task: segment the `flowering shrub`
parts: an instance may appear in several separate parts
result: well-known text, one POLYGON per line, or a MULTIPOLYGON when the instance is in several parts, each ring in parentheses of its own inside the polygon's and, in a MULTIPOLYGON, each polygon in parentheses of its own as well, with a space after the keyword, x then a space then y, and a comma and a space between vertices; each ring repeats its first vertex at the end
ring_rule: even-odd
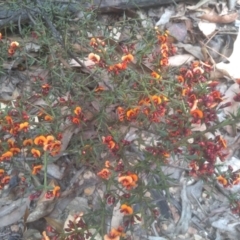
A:
MULTIPOLYGON (((163 174, 162 166, 176 163, 175 159, 181 156, 187 161, 189 177, 202 178, 210 182, 214 180, 226 188, 240 183, 240 174, 233 171, 230 165, 227 172, 221 172, 216 166, 228 156, 226 140, 214 131, 225 125, 236 122, 237 117, 220 124, 217 113, 230 104, 220 105, 224 97, 218 89, 218 80, 212 81, 209 77, 213 67, 209 62, 194 61, 177 69, 169 68, 169 57, 174 55, 177 51, 168 32, 162 32, 155 28, 144 33, 150 39, 148 44, 144 43, 144 36, 138 43, 134 42, 120 45, 107 38, 92 37, 86 40, 88 52, 85 56, 92 64, 84 69, 79 77, 74 78, 73 69, 67 70, 68 64, 58 66, 63 73, 63 77, 53 68, 48 71, 52 78, 34 74, 30 76, 29 81, 32 89, 23 93, 19 98, 7 104, 0 114, 1 131, 0 136, 0 189, 9 183, 10 177, 7 172, 12 164, 16 164, 18 159, 33 159, 33 164, 29 164, 32 172, 25 174, 37 177, 44 173, 45 198, 49 199, 61 197, 61 188, 57 185, 52 190, 47 189, 47 175, 46 171, 48 162, 58 160, 64 153, 73 156, 78 156, 74 166, 84 166, 94 172, 103 186, 104 192, 101 200, 105 206, 100 210, 110 215, 108 211, 119 205, 119 211, 123 216, 122 225, 106 230, 103 221, 101 226, 96 227, 99 219, 96 213, 88 213, 86 219, 82 215, 69 222, 67 227, 63 232, 50 236, 46 230, 43 234, 43 239, 90 239, 95 236, 88 230, 93 227, 103 236, 105 240, 127 238, 129 230, 138 222, 146 222, 151 224, 159 213, 148 194, 155 189, 168 190, 168 177, 163 174), (93 137, 84 137, 84 133, 89 129, 94 129, 93 137), (154 135, 150 141, 141 136, 143 132, 154 135), (205 131, 193 129, 205 125, 205 131), (130 136, 131 129, 135 130, 137 136, 130 136), (203 134, 212 132, 212 138, 208 138, 203 134), (64 142, 69 138, 69 144, 64 142), (68 132, 72 131, 69 137, 68 132)), ((22 51, 22 44, 11 40, 5 49, 9 58, 14 58, 15 54, 22 51)), ((240 213, 239 200, 231 202, 231 209, 236 215, 240 213)), ((36 41, 45 43, 44 36, 33 34, 36 41)), ((239 102, 239 96, 235 95, 234 100, 239 102)), ((1 41, 5 41, 2 34, 1 41)))

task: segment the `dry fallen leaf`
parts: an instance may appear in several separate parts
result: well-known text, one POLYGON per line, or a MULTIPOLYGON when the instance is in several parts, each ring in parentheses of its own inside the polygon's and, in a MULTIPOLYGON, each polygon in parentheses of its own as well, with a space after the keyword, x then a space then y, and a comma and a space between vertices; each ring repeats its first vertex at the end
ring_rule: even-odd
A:
MULTIPOLYGON (((29 198, 22 199, 22 198, 15 201, 14 201, 10 204, 0 208, 0 213, 1 218, 0 225, 1 228, 9 225, 15 223, 23 217, 30 202, 29 198)), ((8 201, 10 200, 6 200, 6 202, 8 201)))
POLYGON ((216 23, 206 22, 200 21, 198 24, 198 26, 202 33, 206 36, 208 36, 212 34, 216 29, 216 23))
POLYGON ((208 12, 200 17, 201 19, 206 20, 213 23, 230 23, 234 22, 237 18, 238 17, 238 13, 236 12, 231 13, 224 15, 219 15, 215 12, 211 11, 208 11, 208 12))
POLYGON ((184 50, 192 55, 196 58, 203 61, 204 59, 204 57, 201 50, 201 47, 192 45, 190 44, 179 43, 175 44, 175 46, 183 48, 184 50))
POLYGON ((230 57, 228 59, 227 57, 228 63, 221 62, 217 64, 216 63, 216 68, 221 71, 227 74, 233 78, 240 78, 239 58, 240 54, 240 35, 238 32, 238 35, 234 43, 233 51, 230 57))
POLYGON ((194 57, 192 55, 188 54, 184 54, 180 55, 177 55, 169 57, 169 65, 175 67, 177 67, 192 61, 193 59, 194 61, 194 57))

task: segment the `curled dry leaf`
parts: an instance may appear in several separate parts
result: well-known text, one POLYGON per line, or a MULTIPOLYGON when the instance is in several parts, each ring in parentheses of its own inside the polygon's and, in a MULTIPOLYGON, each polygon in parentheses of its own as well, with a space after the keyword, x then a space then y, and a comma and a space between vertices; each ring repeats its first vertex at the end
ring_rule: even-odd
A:
POLYGON ((47 173, 51 176, 52 176, 56 179, 62 179, 63 177, 63 171, 61 171, 59 166, 53 163, 49 163, 47 166, 47 173))
POLYGON ((168 24, 167 29, 172 37, 174 37, 176 40, 180 42, 184 41, 187 35, 187 28, 185 22, 181 22, 177 23, 172 23, 168 24))
POLYGON ((177 55, 169 57, 169 65, 173 67, 177 67, 192 61, 193 59, 194 61, 194 57, 192 55, 188 54, 184 54, 180 55, 177 55))
POLYGON ((238 32, 238 35, 234 43, 233 51, 230 57, 228 59, 227 57, 228 63, 221 62, 217 64, 216 63, 216 68, 221 71, 227 76, 231 76, 233 78, 240 78, 239 58, 240 54, 240 35, 238 32))
POLYGON ((182 48, 187 52, 194 56, 196 58, 203 61, 204 59, 203 52, 202 54, 201 47, 192 45, 190 44, 178 43, 174 45, 178 46, 176 47, 180 47, 182 48))
POLYGON ((180 219, 177 224, 176 228, 176 232, 177 234, 181 233, 185 234, 187 232, 191 218, 191 206, 189 200, 187 196, 186 184, 184 182, 183 187, 181 193, 182 210, 180 219))
POLYGON ((238 13, 236 12, 230 13, 226 15, 223 15, 221 16, 214 12, 210 11, 210 12, 205 14, 200 17, 201 19, 206 20, 213 23, 230 23, 234 22, 237 18, 238 17, 238 13))

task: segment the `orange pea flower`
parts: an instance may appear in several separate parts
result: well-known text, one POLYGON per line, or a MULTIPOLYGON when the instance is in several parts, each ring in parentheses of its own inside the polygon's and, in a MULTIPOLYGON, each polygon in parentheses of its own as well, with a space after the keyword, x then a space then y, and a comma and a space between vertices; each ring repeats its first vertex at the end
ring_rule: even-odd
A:
POLYGON ((74 113, 78 116, 80 116, 82 111, 81 107, 77 106, 74 111, 74 113))
POLYGON ((55 137, 51 135, 48 135, 46 138, 45 143, 44 141, 44 145, 47 145, 53 143, 55 139, 55 137))
POLYGON ((110 175, 111 177, 111 172, 106 168, 103 169, 99 172, 97 174, 98 176, 104 179, 109 179, 110 175))
POLYGON ((217 178, 217 181, 224 186, 227 186, 228 184, 228 182, 226 178, 225 178, 221 175, 220 174, 217 178))
POLYGON ((14 41, 10 43, 10 48, 15 49, 19 46, 19 43, 15 41, 14 41))
POLYGON ((23 146, 29 146, 33 145, 33 140, 31 139, 25 139, 23 142, 23 146))
POLYGON ((5 172, 4 169, 0 169, 0 177, 2 177, 3 176, 5 172))
POLYGON ((150 106, 151 101, 149 97, 148 97, 146 98, 145 98, 139 101, 138 104, 138 105, 143 106, 141 105, 150 106))
POLYGON ((180 83, 184 83, 185 80, 183 76, 181 75, 180 75, 176 77, 178 82, 180 83))
POLYGON ((16 147, 15 146, 15 140, 13 139, 8 139, 7 141, 10 148, 16 147))
POLYGON ((162 100, 161 101, 161 97, 154 95, 152 97, 151 95, 151 100, 157 105, 161 104, 162 100))
POLYGON ((2 155, 0 159, 2 161, 6 160, 10 160, 13 156, 13 153, 10 151, 8 151, 3 154, 2 155))
POLYGON ((192 70, 194 74, 199 75, 203 74, 204 73, 204 69, 198 66, 198 67, 193 68, 193 70, 192 70))
POLYGON ((29 127, 29 123, 27 122, 22 122, 24 123, 20 123, 19 127, 19 131, 24 130, 22 131, 27 132, 29 127))
POLYGON ((12 117, 8 116, 5 116, 5 119, 9 125, 13 125, 14 122, 13 121, 12 117))
POLYGON ((121 62, 123 63, 118 63, 113 66, 115 67, 119 70, 125 70, 127 68, 127 64, 126 63, 128 62, 121 62))
POLYGON ((98 63, 100 60, 100 56, 96 54, 92 53, 91 52, 88 56, 88 59, 96 63, 98 63))
POLYGON ((43 146, 44 145, 46 141, 46 137, 45 137, 41 135, 41 136, 36 137, 34 140, 34 144, 39 146, 43 146))
POLYGON ((110 149, 114 149, 116 145, 116 142, 115 142, 111 140, 111 141, 108 142, 108 148, 110 149))
POLYGON ((90 41, 90 46, 95 47, 99 46, 98 45, 96 38, 91 38, 90 41))
POLYGON ((55 197, 59 197, 60 195, 60 186, 55 186, 53 190, 53 196, 55 197))
POLYGON ((104 87, 100 86, 98 87, 93 91, 95 92, 98 93, 96 92, 101 92, 105 90, 104 87))
POLYGON ((168 63, 168 58, 164 58, 160 60, 160 65, 163 66, 168 66, 169 62, 168 63))
POLYGON ((55 141, 55 142, 51 144, 51 147, 50 152, 51 150, 50 154, 53 156, 54 156, 58 155, 61 149, 61 142, 59 141, 55 141))
POLYGON ((8 49, 8 53, 10 56, 14 55, 15 51, 15 49, 11 48, 8 49))
POLYGON ((123 186, 128 190, 129 190, 137 185, 136 184, 136 183, 138 179, 138 176, 137 175, 132 173, 128 173, 128 175, 124 175, 119 177, 118 179, 118 183, 119 181, 122 185, 123 186))
POLYGON ((156 72, 152 72, 151 75, 153 78, 157 79, 161 79, 161 76, 156 72))
POLYGON ((120 238, 120 237, 116 232, 111 230, 109 234, 104 235, 104 240, 119 240, 120 238))
POLYGON ((106 160, 105 162, 105 166, 106 168, 110 168, 111 166, 111 165, 110 161, 106 160))
POLYGON ((10 180, 10 176, 5 176, 2 180, 1 178, 1 183, 4 184, 8 184, 10 180))
POLYGON ((134 60, 134 58, 132 54, 129 54, 122 56, 122 59, 121 57, 122 61, 129 63, 127 62, 130 62, 134 60))
POLYGON ((53 119, 53 117, 49 115, 46 115, 44 118, 45 121, 52 121, 53 119))
POLYGON ((33 149, 32 147, 31 152, 33 156, 33 157, 38 158, 41 156, 41 152, 38 150, 34 148, 33 149))
POLYGON ((32 174, 34 175, 38 174, 41 170, 43 166, 44 165, 37 165, 33 167, 32 174))
POLYGON ((21 152, 20 148, 15 148, 17 147, 13 148, 10 148, 10 153, 11 151, 14 155, 20 153, 21 152))
POLYGON ((76 117, 73 117, 71 121, 73 121, 71 122, 77 125, 80 124, 80 119, 76 117))
POLYGON ((123 233, 123 229, 121 226, 116 229, 114 228, 111 229, 110 233, 104 236, 104 240, 119 240, 121 235, 123 238, 125 235, 124 231, 123 233))
POLYGON ((196 109, 192 111, 191 110, 191 115, 195 118, 197 118, 202 119, 203 117, 203 113, 200 109, 196 109))
POLYGON ((130 121, 136 118, 139 112, 139 108, 135 108, 128 110, 126 113, 126 117, 128 121, 130 121))
POLYGON ((120 208, 120 212, 124 213, 124 215, 129 215, 133 214, 133 210, 132 207, 129 206, 125 204, 122 204, 120 208))
POLYGON ((227 148, 227 143, 225 139, 221 136, 217 136, 217 141, 223 148, 227 148))

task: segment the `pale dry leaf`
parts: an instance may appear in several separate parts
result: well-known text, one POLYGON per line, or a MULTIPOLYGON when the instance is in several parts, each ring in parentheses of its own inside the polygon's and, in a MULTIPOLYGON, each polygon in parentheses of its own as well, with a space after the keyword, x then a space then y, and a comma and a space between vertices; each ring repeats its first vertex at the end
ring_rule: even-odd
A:
POLYGON ((112 228, 117 228, 122 225, 123 218, 124 214, 120 212, 120 202, 118 202, 115 207, 114 207, 112 216, 111 223, 112 228))
MULTIPOLYGON (((82 63, 87 67, 96 65, 95 64, 92 60, 91 60, 87 58, 83 59, 85 60, 77 59, 82 63)), ((82 67, 76 60, 72 59, 69 61, 69 65, 71 65, 73 67, 82 67)))
POLYGON ((76 126, 72 125, 71 125, 67 127, 63 130, 61 144, 61 149, 59 154, 53 157, 54 161, 58 160, 62 155, 62 152, 65 151, 68 146, 69 143, 73 135, 76 128, 76 126))
MULTIPOLYGON (((32 222, 37 220, 48 215, 52 212, 54 208, 56 203, 56 199, 54 196, 49 198, 46 198, 45 194, 47 193, 47 190, 43 190, 37 202, 37 204, 34 210, 29 214, 27 219, 26 222, 32 222)), ((53 188, 56 186, 56 182, 55 180, 51 180, 48 186, 53 188)))
POLYGON ((185 22, 180 22, 178 23, 173 23, 167 24, 167 27, 166 25, 168 32, 169 30, 170 35, 174 37, 178 42, 180 42, 184 41, 187 35, 187 28, 185 22))
POLYGON ((183 48, 184 50, 192 55, 196 58, 200 60, 204 60, 204 57, 201 50, 201 47, 192 45, 190 44, 179 43, 175 44, 175 46, 183 48))
POLYGON ((198 24, 198 26, 202 33, 206 36, 208 36, 212 34, 216 29, 216 23, 206 22, 200 21, 198 24))
POLYGON ((160 19, 156 24, 156 26, 163 25, 164 25, 169 22, 170 19, 172 15, 174 15, 175 12, 172 10, 166 8, 164 13, 161 17, 160 19))
POLYGON ((215 65, 217 69, 226 73, 233 78, 240 78, 239 58, 240 54, 240 35, 238 32, 238 35, 234 43, 233 51, 230 57, 228 59, 227 57, 228 63, 221 62, 215 65))
POLYGON ((57 179, 61 180, 63 177, 63 173, 64 173, 60 168, 59 166, 53 163, 49 163, 47 166, 47 173, 51 176, 52 176, 56 179, 57 179))
POLYGON ((237 227, 240 223, 238 222, 236 222, 232 223, 232 220, 228 217, 225 214, 224 218, 221 218, 216 221, 212 222, 211 226, 212 225, 215 229, 216 228, 225 233, 231 238, 229 239, 238 239, 239 237, 239 232, 237 230, 236 225, 237 227))
POLYGON ((202 6, 210 1, 211 0, 203 0, 199 1, 197 4, 190 6, 188 6, 187 9, 192 10, 196 10, 202 6))
POLYGON ((186 183, 184 183, 183 186, 181 193, 182 210, 180 219, 177 224, 175 229, 177 234, 181 233, 184 234, 187 232, 190 222, 191 218, 191 206, 189 200, 187 196, 186 185, 186 183))
POLYGON ((210 11, 200 17, 201 19, 206 20, 213 23, 223 23, 225 24, 234 22, 237 18, 238 17, 238 13, 236 12, 231 13, 224 15, 218 15, 216 12, 210 11))
POLYGON ((38 52, 40 50, 41 46, 32 42, 30 42, 25 45, 25 50, 28 52, 38 52))
POLYGON ((0 224, 0 226, 1 228, 7 226, 16 222, 21 219, 24 215, 26 210, 28 207, 30 202, 29 198, 26 198, 22 199, 22 198, 15 201, 14 201, 9 205, 3 206, 5 207, 1 207, 0 212, 1 219, 0 224))
POLYGON ((175 67, 182 66, 182 65, 190 62, 195 59, 194 58, 192 55, 188 54, 183 54, 181 55, 177 55, 169 57, 169 66, 175 67))
POLYGON ((198 123, 192 123, 191 126, 191 130, 194 131, 205 131, 206 130, 206 126, 205 123, 201 124, 202 123, 196 124, 198 123))

